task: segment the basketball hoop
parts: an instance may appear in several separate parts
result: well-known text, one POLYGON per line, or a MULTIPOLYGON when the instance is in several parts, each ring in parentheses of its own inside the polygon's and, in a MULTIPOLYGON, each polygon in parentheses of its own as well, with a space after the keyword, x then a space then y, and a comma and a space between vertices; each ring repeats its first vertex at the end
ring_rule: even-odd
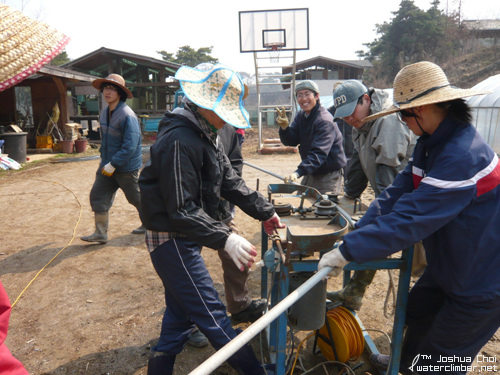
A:
POLYGON ((277 42, 275 43, 269 43, 265 45, 269 52, 270 58, 270 62, 275 63, 279 62, 279 58, 280 52, 282 48, 284 45, 284 43, 277 42))

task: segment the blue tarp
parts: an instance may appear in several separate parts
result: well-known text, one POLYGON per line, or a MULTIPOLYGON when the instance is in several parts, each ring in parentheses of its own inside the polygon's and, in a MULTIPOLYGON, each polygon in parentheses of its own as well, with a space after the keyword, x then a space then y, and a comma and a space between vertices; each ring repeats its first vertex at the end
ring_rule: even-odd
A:
POLYGON ((144 131, 147 132, 157 132, 158 130, 159 123, 161 119, 162 118, 147 118, 145 121, 145 126, 144 131))

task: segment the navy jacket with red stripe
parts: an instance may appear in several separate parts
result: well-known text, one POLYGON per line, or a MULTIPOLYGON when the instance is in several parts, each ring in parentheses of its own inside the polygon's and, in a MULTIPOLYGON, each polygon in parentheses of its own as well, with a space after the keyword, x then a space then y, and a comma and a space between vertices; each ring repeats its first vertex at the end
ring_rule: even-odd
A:
POLYGON ((426 251, 428 270, 437 284, 449 295, 475 302, 500 298, 500 165, 498 156, 471 125, 458 122, 448 117, 439 126, 433 134, 420 137, 415 147, 412 160, 389 187, 372 203, 366 213, 356 225, 358 229, 346 235, 340 249, 346 259, 360 263, 383 258, 422 240, 426 251))

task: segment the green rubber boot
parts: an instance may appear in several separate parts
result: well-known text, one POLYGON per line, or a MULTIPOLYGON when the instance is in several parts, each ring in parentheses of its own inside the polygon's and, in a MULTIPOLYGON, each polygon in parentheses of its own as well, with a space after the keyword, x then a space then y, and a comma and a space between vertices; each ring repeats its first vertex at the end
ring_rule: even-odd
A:
POLYGON ((358 270, 360 271, 355 271, 353 276, 345 287, 339 291, 331 292, 327 292, 327 297, 330 301, 334 302, 338 301, 342 303, 342 305, 352 310, 359 310, 362 305, 362 300, 367 287, 372 281, 377 270, 358 270))
POLYGON ((92 235, 86 236, 81 237, 80 239, 87 242, 96 242, 102 244, 106 244, 108 239, 107 235, 109 218, 109 214, 106 210, 106 212, 95 212, 95 231, 92 235))

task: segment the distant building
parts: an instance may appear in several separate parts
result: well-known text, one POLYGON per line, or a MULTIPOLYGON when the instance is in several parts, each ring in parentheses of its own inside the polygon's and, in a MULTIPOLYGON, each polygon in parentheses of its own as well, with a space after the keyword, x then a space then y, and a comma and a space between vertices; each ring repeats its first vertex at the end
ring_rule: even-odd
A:
POLYGON ((470 31, 475 39, 479 41, 482 46, 487 47, 498 46, 500 38, 500 19, 496 19, 492 20, 462 20, 462 27, 470 31))
MULTIPOLYGON (((320 91, 321 102, 324 107, 328 108, 332 102, 331 98, 334 84, 337 82, 349 79, 356 79, 361 80, 366 69, 372 68, 371 63, 367 60, 336 60, 321 56, 308 59, 295 63, 295 76, 296 84, 301 81, 306 80, 312 80, 317 83, 320 91)), ((275 105, 279 106, 288 103, 290 95, 290 83, 284 83, 281 85, 269 86, 267 90, 261 94, 261 105, 275 105)), ((245 101, 245 107, 249 112, 252 124, 256 124, 258 115, 257 104, 257 94, 251 89, 248 97, 245 101)), ((273 110, 272 112, 263 114, 264 118, 262 123, 266 125, 274 125, 275 119, 275 114, 273 110)), ((282 71, 282 75, 288 75, 290 78, 281 80, 281 82, 291 82, 291 77, 293 70, 292 66, 281 67, 282 71)), ((269 80, 274 79, 270 75, 269 80)))
MULTIPOLYGON (((367 60, 336 60, 321 56, 319 56, 296 63, 295 72, 296 81, 305 80, 311 80, 315 81, 328 80, 339 80, 356 79, 361 80, 365 69, 368 69, 372 67, 371 63, 367 60)), ((292 67, 286 67, 282 69, 283 74, 292 74, 292 67)))

